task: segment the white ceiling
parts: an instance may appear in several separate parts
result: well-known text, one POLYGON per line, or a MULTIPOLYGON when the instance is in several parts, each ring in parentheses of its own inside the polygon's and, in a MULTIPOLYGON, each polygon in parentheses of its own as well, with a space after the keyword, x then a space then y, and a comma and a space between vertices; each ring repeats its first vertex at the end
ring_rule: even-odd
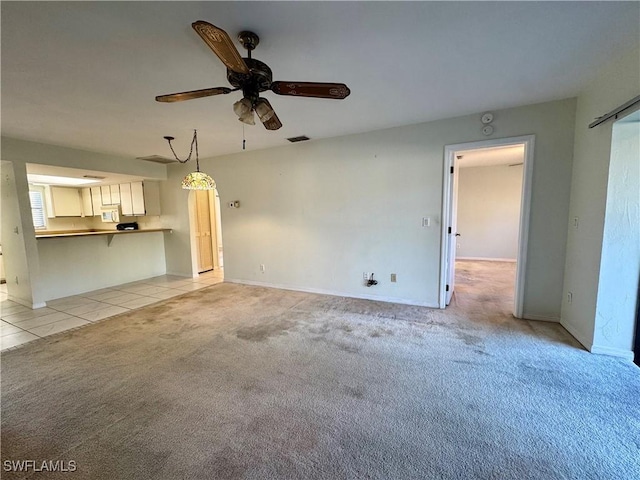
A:
POLYGON ((170 104, 155 103, 155 95, 227 85, 224 67, 192 29, 191 22, 204 19, 224 29, 234 38, 240 30, 253 29, 261 38, 254 56, 271 66, 275 80, 345 82, 351 89, 351 95, 343 101, 287 97, 266 93, 285 127, 272 133, 259 125, 245 127, 248 150, 287 144, 285 138, 305 134, 313 138, 330 137, 575 96, 583 85, 612 57, 640 42, 640 2, 205 2, 9 2, 1 1, 2 135, 132 157, 155 155, 172 157, 163 135, 174 135, 177 154, 186 156, 193 129, 198 129, 200 157, 241 151, 242 126, 232 111, 232 103, 240 97, 239 93, 170 104))
POLYGON ((456 163, 460 168, 475 167, 481 167, 501 165, 511 165, 522 164, 524 161, 524 144, 518 145, 485 148, 461 151, 455 153, 458 157, 456 163))

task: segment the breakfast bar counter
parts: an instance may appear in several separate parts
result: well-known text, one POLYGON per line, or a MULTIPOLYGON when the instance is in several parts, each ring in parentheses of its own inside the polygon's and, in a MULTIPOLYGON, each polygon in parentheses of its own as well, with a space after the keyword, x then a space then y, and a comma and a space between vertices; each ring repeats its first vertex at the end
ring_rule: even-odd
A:
POLYGON ((84 236, 105 235, 114 235, 138 233, 157 232, 171 232, 173 229, 165 228, 154 228, 150 229, 126 230, 99 230, 95 229, 85 230, 50 231, 36 232, 36 239, 47 238, 76 237, 84 236))

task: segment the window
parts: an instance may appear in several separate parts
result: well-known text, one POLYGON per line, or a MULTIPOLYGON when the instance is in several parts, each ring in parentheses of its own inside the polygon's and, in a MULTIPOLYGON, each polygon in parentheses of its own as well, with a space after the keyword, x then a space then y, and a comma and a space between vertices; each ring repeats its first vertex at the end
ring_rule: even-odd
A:
POLYGON ((41 190, 30 190, 29 193, 31 208, 33 223, 35 229, 42 229, 46 228, 46 217, 44 204, 43 191, 41 190))

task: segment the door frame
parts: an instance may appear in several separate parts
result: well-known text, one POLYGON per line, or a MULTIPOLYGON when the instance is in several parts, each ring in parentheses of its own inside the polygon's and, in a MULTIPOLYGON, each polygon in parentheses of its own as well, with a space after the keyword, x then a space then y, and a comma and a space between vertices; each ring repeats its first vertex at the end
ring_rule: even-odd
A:
MULTIPOLYGON (((197 215, 196 211, 197 207, 195 190, 190 190, 187 200, 187 206, 189 214, 189 230, 191 257, 192 276, 195 278, 200 275, 198 258, 199 252, 199 247, 196 236, 197 222, 197 215)), ((210 217, 211 236, 213 260, 213 270, 220 269, 218 243, 218 227, 219 229, 218 219, 221 212, 217 209, 216 195, 218 191, 216 187, 213 191, 208 191, 208 197, 210 217)))
POLYGON ((446 306, 446 285, 447 273, 446 268, 448 255, 451 255, 448 238, 448 229, 451 220, 453 195, 451 169, 456 167, 456 152, 467 150, 524 144, 524 158, 519 225, 517 265, 515 282, 513 315, 517 318, 523 318, 524 295, 530 216, 531 196, 534 156, 535 134, 522 136, 492 139, 481 141, 445 145, 444 156, 441 237, 440 277, 439 294, 439 307, 443 310, 446 306))

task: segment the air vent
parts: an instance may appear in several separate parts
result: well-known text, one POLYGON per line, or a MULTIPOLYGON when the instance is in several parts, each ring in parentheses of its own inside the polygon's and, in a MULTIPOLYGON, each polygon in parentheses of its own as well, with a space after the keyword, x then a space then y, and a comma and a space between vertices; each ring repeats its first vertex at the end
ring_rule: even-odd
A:
POLYGON ((176 160, 172 159, 171 159, 157 155, 150 155, 152 156, 142 157, 136 157, 137 159, 162 164, 176 163, 176 160))
POLYGON ((287 138, 288 141, 292 143, 307 141, 311 139, 305 135, 302 135, 302 136, 287 138))
POLYGON ((83 175, 83 178, 89 179, 102 180, 106 179, 107 178, 103 176, 91 175, 83 175))

